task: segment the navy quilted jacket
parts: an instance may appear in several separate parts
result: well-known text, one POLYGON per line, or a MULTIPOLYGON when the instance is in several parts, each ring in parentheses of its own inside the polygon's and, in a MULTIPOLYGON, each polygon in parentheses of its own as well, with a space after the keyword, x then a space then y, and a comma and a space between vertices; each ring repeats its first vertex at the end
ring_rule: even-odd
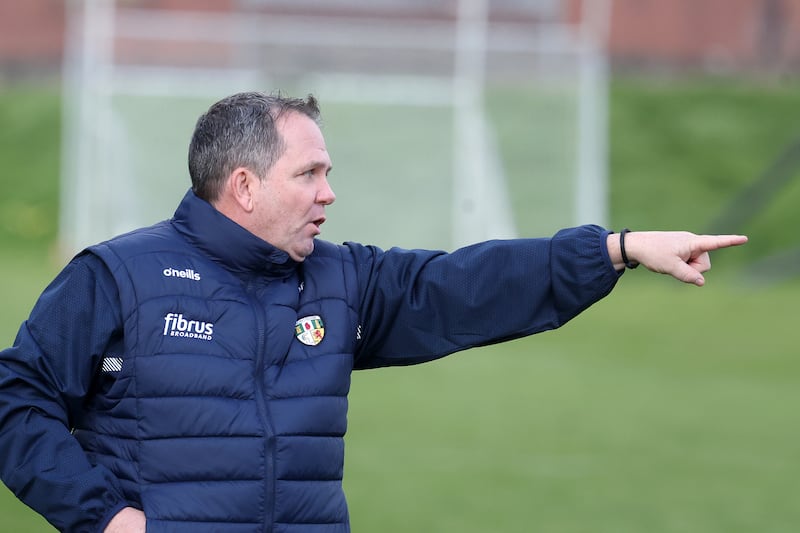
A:
POLYGON ((113 515, 128 504, 145 510, 148 531, 326 533, 350 531, 342 483, 348 390, 352 369, 421 363, 462 349, 511 339, 559 326, 611 291, 618 277, 605 251, 605 231, 593 225, 561 231, 554 238, 486 242, 450 253, 394 249, 386 251, 351 243, 338 246, 318 240, 314 253, 301 264, 249 233, 188 192, 172 219, 92 247, 74 259, 44 292, 10 348, 0 353, 0 475, 17 496, 63 531, 101 531, 113 515))

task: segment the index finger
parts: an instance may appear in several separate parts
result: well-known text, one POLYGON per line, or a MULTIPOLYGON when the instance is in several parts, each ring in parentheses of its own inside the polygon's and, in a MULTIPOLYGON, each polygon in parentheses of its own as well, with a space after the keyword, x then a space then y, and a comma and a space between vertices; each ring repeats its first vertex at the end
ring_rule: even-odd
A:
POLYGON ((748 237, 744 235, 699 235, 699 248, 705 251, 709 251, 732 246, 737 246, 745 244, 748 240, 748 237))

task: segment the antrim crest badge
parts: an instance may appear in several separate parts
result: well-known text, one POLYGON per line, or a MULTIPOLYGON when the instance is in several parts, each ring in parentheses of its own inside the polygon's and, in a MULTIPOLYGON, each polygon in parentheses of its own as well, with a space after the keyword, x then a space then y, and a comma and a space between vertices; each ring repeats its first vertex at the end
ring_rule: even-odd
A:
POLYGON ((320 316, 316 315, 312 315, 298 319, 295 325, 295 335, 299 341, 308 346, 314 346, 318 344, 323 340, 325 331, 323 322, 320 316))

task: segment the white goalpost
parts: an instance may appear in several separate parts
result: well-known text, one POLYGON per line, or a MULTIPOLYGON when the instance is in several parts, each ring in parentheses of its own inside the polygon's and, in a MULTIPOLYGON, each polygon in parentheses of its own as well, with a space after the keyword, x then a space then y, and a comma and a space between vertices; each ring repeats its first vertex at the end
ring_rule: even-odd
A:
POLYGON ((333 186, 338 195, 322 237, 336 241, 351 239, 375 244, 450 249, 484 239, 547 234, 560 227, 586 222, 607 222, 606 159, 607 135, 605 34, 610 0, 585 0, 579 22, 565 21, 560 0, 405 0, 378 0, 366 4, 353 0, 238 0, 231 11, 213 12, 145 8, 132 1, 76 0, 70 3, 64 70, 64 106, 60 244, 66 255, 92 243, 169 216, 190 183, 184 161, 194 121, 211 102, 239 90, 280 90, 289 94, 315 93, 323 105, 323 127, 334 162, 333 186), (516 101, 511 111, 496 94, 511 87, 516 101), (531 96, 546 87, 547 96, 531 96), (516 120, 522 129, 509 128, 516 120))

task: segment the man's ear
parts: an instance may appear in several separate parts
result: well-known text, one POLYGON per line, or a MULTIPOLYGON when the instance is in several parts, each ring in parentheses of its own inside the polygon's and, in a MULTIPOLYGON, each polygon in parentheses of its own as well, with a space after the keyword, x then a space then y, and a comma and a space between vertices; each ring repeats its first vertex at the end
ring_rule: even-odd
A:
POLYGON ((232 200, 243 210, 248 213, 252 212, 255 206, 254 197, 255 191, 260 181, 254 173, 245 167, 238 167, 230 174, 226 183, 226 188, 228 188, 232 200))

